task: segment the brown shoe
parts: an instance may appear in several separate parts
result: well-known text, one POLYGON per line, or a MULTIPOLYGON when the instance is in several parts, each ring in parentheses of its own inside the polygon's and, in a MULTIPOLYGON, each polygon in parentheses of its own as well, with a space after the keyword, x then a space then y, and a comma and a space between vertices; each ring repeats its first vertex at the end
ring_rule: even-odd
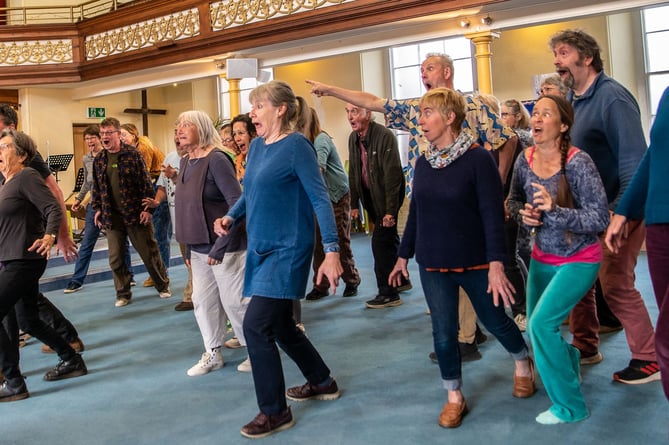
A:
POLYGON ((340 393, 336 381, 333 379, 331 384, 323 387, 314 385, 308 382, 303 385, 290 388, 286 391, 286 397, 291 400, 300 402, 312 399, 319 400, 334 400, 340 397, 340 393))
MULTIPOLYGON (((78 337, 75 341, 70 343, 70 345, 75 351, 75 352, 79 353, 83 352, 85 348, 83 343, 81 339, 78 337)), ((42 353, 55 353, 55 352, 52 348, 45 344, 43 344, 41 350, 42 353)))
POLYGON ((174 306, 174 311, 189 311, 194 309, 193 303, 190 301, 183 301, 174 306))
POLYGON ((253 439, 265 437, 277 432, 291 428, 295 423, 289 406, 287 410, 281 414, 272 416, 268 416, 261 412, 249 423, 244 426, 239 432, 245 437, 253 439))
POLYGON ((439 425, 444 428, 455 428, 460 426, 462 422, 462 418, 467 414, 468 410, 465 399, 460 403, 451 403, 447 402, 444 406, 440 414, 439 419, 439 425))
POLYGON ((154 283, 151 277, 148 277, 143 283, 143 287, 154 287, 154 283))
POLYGON ((513 396, 517 398, 528 398, 532 396, 536 391, 535 380, 535 367, 532 358, 528 356, 529 365, 531 374, 532 375, 528 377, 524 377, 518 376, 514 373, 514 379, 513 396))

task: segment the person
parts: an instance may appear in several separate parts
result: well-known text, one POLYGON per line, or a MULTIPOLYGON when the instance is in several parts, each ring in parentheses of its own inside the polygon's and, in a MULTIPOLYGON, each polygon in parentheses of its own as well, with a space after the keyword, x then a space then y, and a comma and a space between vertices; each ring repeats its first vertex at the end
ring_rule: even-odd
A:
POLYGON ((294 419, 285 398, 296 401, 337 399, 341 393, 329 369, 311 342, 295 324, 292 300, 303 298, 307 284, 315 235, 314 212, 321 231, 325 258, 318 272, 318 284, 323 277, 327 278, 334 294, 342 269, 339 259, 337 234, 332 207, 318 164, 313 146, 303 135, 292 130, 298 111, 297 100, 290 86, 282 81, 273 80, 252 90, 249 96, 251 107, 250 115, 258 134, 250 149, 242 196, 223 218, 216 220, 216 231, 220 234, 229 234, 232 224, 239 224, 246 217, 248 244, 243 295, 251 298, 243 323, 260 413, 240 430, 242 435, 251 438, 263 437, 294 426, 294 419), (277 344, 294 360, 308 381, 303 385, 286 389, 277 344))
MULTIPOLYGON (((94 223, 94 213, 89 200, 86 206, 86 216, 84 234, 79 251, 79 256, 76 261, 73 274, 64 291, 65 295, 77 292, 83 288, 83 283, 87 275, 94 248, 100 235, 100 230, 94 223)), ((83 133, 84 140, 89 151, 83 156, 84 182, 71 207, 73 211, 78 211, 92 187, 93 181, 93 162, 95 158, 103 149, 100 139, 99 125, 91 125, 86 128, 83 133)), ((131 281, 133 281, 131 257, 129 247, 126 251, 125 260, 126 265, 131 273, 131 281)), ((128 248, 129 243, 125 242, 128 248)))
POLYGON ((239 149, 236 144, 234 138, 232 134, 232 125, 230 120, 224 121, 219 130, 219 133, 223 144, 222 149, 225 152, 234 160, 239 153, 239 149))
MULTIPOLYGON (((57 307, 40 292, 38 296, 37 304, 40 319, 68 341, 77 352, 83 352, 84 345, 75 326, 71 323, 57 307)), ((35 169, 44 180, 47 186, 59 204, 64 213, 66 208, 63 195, 49 167, 37 150, 29 164, 31 168, 35 169)), ((64 261, 69 262, 78 258, 78 253, 76 245, 72 239, 66 219, 62 219, 58 235, 56 252, 62 252, 64 261)), ((30 336, 22 331, 15 316, 15 311, 11 310, 2 321, 2 323, 12 343, 18 343, 21 347, 25 345, 25 339, 30 336)), ((0 104, 0 131, 6 129, 15 129, 18 125, 18 116, 13 107, 7 104, 0 104)), ((42 352, 47 353, 54 351, 46 345, 42 345, 42 352)))
MULTIPOLYGON (((48 345, 58 353, 60 361, 56 367, 46 372, 43 379, 50 381, 82 376, 88 372, 82 357, 52 328, 40 319, 37 304, 39 293, 39 280, 44 272, 64 214, 59 204, 37 172, 28 166, 37 151, 33 141, 27 134, 11 129, 4 129, 0 134, 0 169, 3 179, 0 189, 0 243, 3 247, 0 253, 0 320, 15 309, 20 324, 25 331, 48 345)), ((0 387, 0 402, 18 401, 30 396, 19 366, 19 344, 10 337, 5 329, 0 329, 0 365, 4 378, 0 387)))
POLYGON ((405 186, 396 138, 392 131, 373 121, 371 111, 348 103, 345 108, 352 131, 349 136, 349 185, 351 193, 351 219, 361 218, 361 204, 373 225, 371 244, 374 263, 374 270, 378 292, 374 298, 365 302, 366 307, 376 309, 399 306, 403 303, 398 290, 389 284, 388 277, 397 258, 397 250, 399 243, 397 224, 398 214, 404 198, 404 190, 405 186))
POLYGON ((94 223, 106 232, 108 242, 110 267, 112 271, 116 293, 116 307, 123 307, 131 302, 130 274, 124 260, 127 248, 126 241, 128 237, 139 254, 162 299, 171 297, 166 270, 159 253, 151 222, 151 210, 145 209, 142 200, 154 196, 154 188, 143 160, 139 152, 120 140, 120 123, 117 118, 109 117, 103 120, 100 125, 101 142, 106 149, 94 159, 94 179, 92 191, 91 205, 95 212, 94 223))
POLYGON ((566 98, 569 89, 564 83, 561 78, 559 74, 553 72, 552 74, 545 76, 542 80, 540 88, 540 95, 558 95, 566 98))
MULTIPOLYGON (((550 40, 556 71, 570 90, 567 97, 574 107, 575 118, 571 133, 573 144, 587 152, 597 167, 605 188, 610 211, 617 206, 647 148, 641 123, 639 106, 630 91, 605 74, 598 44, 593 37, 580 30, 567 30, 555 34, 550 40)), ((602 236, 603 260, 598 276, 602 286, 604 297, 613 313, 622 323, 633 360, 627 367, 613 374, 613 379, 621 383, 638 384, 660 379, 659 370, 647 372, 657 367, 654 343, 654 332, 648 311, 639 292, 635 287, 635 266, 645 235, 642 212, 629 216, 625 237, 616 255, 606 247, 602 236)), ((598 322, 593 289, 575 307, 570 316, 570 327, 573 333, 573 343, 581 352, 582 364, 594 364, 602 361, 602 356, 599 350, 598 322)))
POLYGON ((250 117, 246 114, 241 114, 232 119, 231 123, 232 127, 232 134, 238 153, 235 159, 235 164, 236 172, 239 182, 243 185, 244 178, 247 162, 247 156, 251 141, 257 136, 256 129, 250 117))
POLYGON ((528 329, 538 371, 552 404, 550 408, 536 416, 536 422, 543 424, 552 424, 581 421, 589 416, 580 385, 580 352, 565 341, 560 331, 560 325, 572 308, 594 284, 602 257, 602 251, 597 234, 607 227, 609 220, 607 199, 601 179, 591 158, 583 151, 571 145, 569 132, 574 122, 573 110, 568 101, 560 96, 546 95, 538 99, 533 109, 531 121, 535 145, 526 149, 515 165, 512 188, 508 200, 509 210, 520 214, 525 225, 536 230, 527 288, 528 329))
POLYGON ((507 99, 502 103, 500 116, 501 116, 503 122, 514 131, 519 138, 523 149, 533 145, 532 134, 530 130, 530 118, 529 113, 523 104, 515 99, 507 99))
MULTIPOLYGON (((176 150, 167 154, 163 163, 162 171, 156 182, 156 195, 153 199, 149 198, 144 198, 143 205, 153 208, 159 207, 163 200, 167 201, 173 234, 175 234, 175 224, 176 220, 175 207, 175 190, 182 157, 185 155, 185 151, 181 148, 179 138, 175 127, 173 136, 176 150)), ((182 301, 175 305, 175 311, 188 311, 193 310, 192 293, 192 270, 187 260, 186 247, 183 243, 179 243, 180 250, 186 266, 188 275, 187 282, 184 288, 182 301)))
MULTIPOLYGON (((365 92, 348 90, 308 80, 307 82, 312 88, 312 93, 318 96, 330 95, 363 108, 384 113, 387 127, 409 132, 408 163, 404 171, 407 185, 406 196, 410 198, 415 163, 420 154, 426 151, 427 141, 423 136, 418 123, 419 107, 420 99, 397 100, 380 98, 365 92)), ((477 136, 477 142, 485 148, 491 150, 496 159, 500 176, 504 185, 509 183, 512 163, 517 150, 517 136, 490 109, 474 96, 466 95, 467 111, 463 127, 477 136)), ((445 54, 429 53, 421 65, 420 76, 426 91, 439 87, 454 89, 454 64, 452 58, 445 54)), ((482 357, 476 344, 485 341, 485 335, 478 335, 475 313, 468 297, 462 291, 460 307, 460 327, 459 342, 465 361, 477 360, 482 357)), ((523 278, 518 275, 510 278, 519 285, 523 278)), ((430 358, 436 361, 436 356, 430 353, 430 358)))
MULTIPOLYGON (((214 231, 214 220, 222 217, 239 198, 241 191, 232 160, 219 148, 222 144, 219 134, 206 113, 194 110, 181 113, 177 120, 177 133, 181 149, 187 153, 181 160, 175 195, 176 236, 178 241, 186 245, 186 260, 191 266, 193 277, 193 292, 192 296, 195 317, 203 339, 205 350, 200 360, 186 372, 190 376, 200 376, 222 367, 224 363, 221 351, 228 317, 242 347, 246 345, 242 324, 250 300, 242 297, 242 290, 247 241, 244 225, 239 223, 225 236, 218 236, 214 231)), ((251 371, 251 363, 247 357, 236 369, 245 372, 251 371)))
MULTIPOLYGON (((350 242, 351 220, 351 196, 347 176, 332 138, 321 128, 318 115, 314 109, 308 106, 302 97, 297 97, 301 107, 307 108, 307 112, 303 113, 304 119, 298 121, 296 130, 301 132, 314 145, 321 173, 326 184, 334 212, 338 238, 340 259, 343 269, 342 277, 345 287, 342 297, 351 297, 356 295, 361 279, 355 264, 350 242)), ((316 284, 317 272, 324 259, 320 231, 317 225, 316 230, 316 239, 312 264, 313 274, 313 289, 305 296, 306 300, 314 301, 328 296, 328 290, 330 286, 326 279, 321 280, 320 286, 316 284)))
MULTIPOLYGON (((655 348, 665 396, 669 401, 669 283, 667 273, 668 267, 667 263, 669 243, 669 192, 666 178, 666 169, 669 164, 669 149, 666 137, 669 126, 669 88, 666 88, 661 98, 650 134, 650 144, 636 172, 616 208, 605 237, 607 248, 616 254, 623 243, 623 239, 628 219, 645 208, 646 240, 648 267, 659 311, 656 324, 655 348)), ((654 367, 642 367, 640 362, 632 364, 645 372, 653 371, 654 367)))
MULTIPOLYGON (((157 187, 156 183, 162 171, 162 167, 165 157, 164 153, 154 145, 148 137, 144 136, 140 136, 137 127, 131 123, 125 123, 121 125, 121 130, 120 134, 122 142, 136 148, 141 155, 145 163, 155 190, 157 191, 157 187)), ((160 205, 152 210, 152 221, 154 229, 154 237, 157 241, 162 261, 168 274, 170 265, 172 226, 168 205, 166 201, 161 201, 160 205)), ((154 284, 150 275, 143 283, 143 287, 153 287, 154 284)))
POLYGON ((505 255, 503 190, 494 160, 488 151, 477 144, 472 134, 462 130, 466 107, 465 99, 455 91, 445 88, 432 88, 419 102, 419 124, 430 146, 417 160, 407 225, 400 245, 398 259, 388 280, 396 285, 403 276, 409 278, 408 265, 409 258, 416 257, 422 286, 430 312, 434 346, 444 387, 447 391, 447 401, 439 416, 439 425, 445 428, 459 427, 468 409, 462 390, 461 360, 458 345, 458 311, 460 286, 466 291, 480 320, 511 355, 515 362, 513 396, 526 399, 535 393, 533 366, 527 346, 516 324, 506 315, 504 307, 512 302, 514 289, 505 275, 503 262, 505 255))

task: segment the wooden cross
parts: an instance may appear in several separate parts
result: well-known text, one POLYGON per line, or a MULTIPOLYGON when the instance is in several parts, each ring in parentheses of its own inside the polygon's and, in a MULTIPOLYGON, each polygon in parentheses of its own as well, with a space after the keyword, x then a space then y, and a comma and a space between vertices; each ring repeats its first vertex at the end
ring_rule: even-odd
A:
POLYGON ((149 114, 165 115, 167 112, 167 110, 161 109, 152 109, 148 108, 147 99, 147 93, 146 89, 141 89, 141 108, 128 108, 124 109, 124 113, 142 114, 142 133, 144 136, 148 136, 148 118, 149 114))

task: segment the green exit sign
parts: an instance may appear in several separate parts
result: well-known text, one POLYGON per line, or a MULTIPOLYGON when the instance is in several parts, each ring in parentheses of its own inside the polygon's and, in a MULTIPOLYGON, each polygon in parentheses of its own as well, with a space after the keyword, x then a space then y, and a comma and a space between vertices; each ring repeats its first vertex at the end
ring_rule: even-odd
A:
POLYGON ((105 108, 97 107, 88 107, 87 110, 87 117, 90 118, 102 118, 106 117, 106 110, 105 108))

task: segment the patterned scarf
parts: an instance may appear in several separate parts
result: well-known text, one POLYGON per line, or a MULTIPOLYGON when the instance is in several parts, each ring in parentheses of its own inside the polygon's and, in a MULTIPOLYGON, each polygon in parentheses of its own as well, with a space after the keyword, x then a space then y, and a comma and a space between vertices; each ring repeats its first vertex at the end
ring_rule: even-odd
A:
POLYGON ((425 153, 425 157, 433 169, 440 169, 444 168, 464 154, 471 146, 474 142, 474 139, 470 132, 463 130, 452 144, 444 148, 440 149, 431 143, 425 153))

